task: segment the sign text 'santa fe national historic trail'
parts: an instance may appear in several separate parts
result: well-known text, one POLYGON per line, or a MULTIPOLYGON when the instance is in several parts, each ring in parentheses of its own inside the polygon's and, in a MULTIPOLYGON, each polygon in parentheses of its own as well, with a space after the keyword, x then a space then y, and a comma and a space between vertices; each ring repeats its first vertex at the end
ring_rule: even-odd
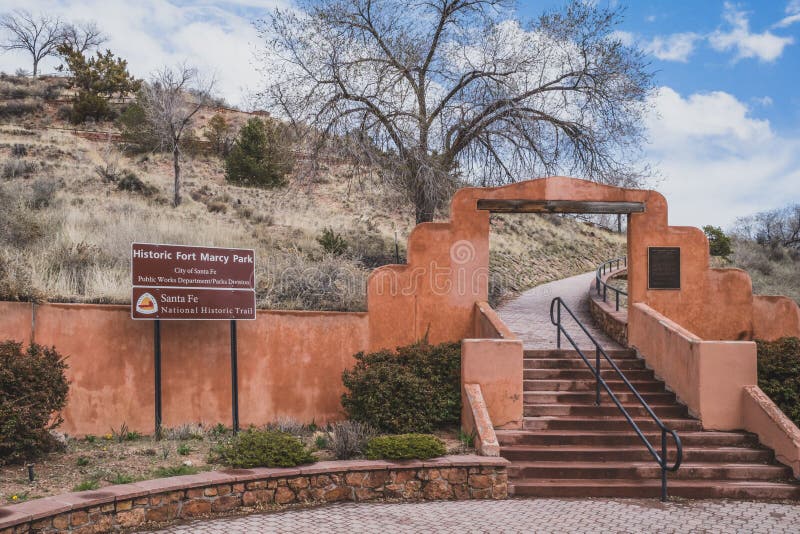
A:
POLYGON ((236 249, 133 243, 131 249, 131 263, 132 289, 131 311, 133 319, 175 319, 240 320, 255 319, 255 255, 252 249, 236 249))

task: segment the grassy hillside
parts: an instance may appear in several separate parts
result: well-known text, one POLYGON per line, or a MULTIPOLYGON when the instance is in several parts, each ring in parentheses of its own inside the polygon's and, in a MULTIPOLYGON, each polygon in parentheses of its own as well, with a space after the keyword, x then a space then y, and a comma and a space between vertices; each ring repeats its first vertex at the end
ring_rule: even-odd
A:
MULTIPOLYGON (((331 165, 312 183, 291 179, 287 187, 269 191, 227 185, 221 160, 212 154, 199 154, 183 164, 183 203, 177 208, 171 207, 172 169, 168 154, 130 155, 104 136, 72 131, 73 126, 63 121, 65 89, 59 80, 33 81, 0 77, 0 162, 0 289, 1 299, 128 303, 130 290, 129 255, 132 241, 255 248, 257 256, 257 296, 259 308, 364 310, 366 277, 373 267, 394 261, 394 241, 397 234, 402 262, 406 238, 413 226, 413 210, 399 195, 381 186, 357 181, 348 165, 331 165), (326 227, 342 235, 349 246, 343 255, 326 254, 317 239, 326 227)), ((491 257, 493 297, 508 296, 543 282, 592 269, 597 262, 622 253, 625 238, 568 218, 527 216, 493 216, 491 257)), ((237 125, 245 122, 249 114, 227 110, 226 118, 237 125)), ((79 128, 116 133, 112 122, 79 128)), ((202 136, 202 124, 219 110, 203 110, 196 136, 202 136)))
POLYGON ((800 252, 796 249, 759 243, 755 241, 734 236, 732 243, 733 253, 728 260, 713 258, 715 267, 734 267, 746 270, 752 278, 754 293, 764 295, 784 295, 790 297, 800 304, 800 252))

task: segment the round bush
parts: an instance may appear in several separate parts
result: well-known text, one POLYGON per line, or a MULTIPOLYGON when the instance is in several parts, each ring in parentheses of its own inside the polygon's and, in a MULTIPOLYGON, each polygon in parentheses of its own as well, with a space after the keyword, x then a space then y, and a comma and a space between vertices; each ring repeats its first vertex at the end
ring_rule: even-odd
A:
POLYGON ((772 342, 756 341, 758 349, 758 380, 759 386, 771 399, 795 424, 800 425, 800 338, 785 337, 772 342))
POLYGON ((28 461, 53 448, 56 444, 48 431, 57 427, 63 420, 57 412, 65 406, 69 385, 65 375, 67 367, 65 360, 55 349, 32 344, 24 351, 21 343, 6 341, 0 343, 0 464, 28 461))
POLYGON ((398 348, 396 352, 384 351, 369 354, 359 353, 355 355, 356 365, 353 369, 344 371, 343 382, 348 391, 342 397, 342 403, 350 418, 367 423, 383 433, 429 432, 446 425, 457 424, 460 419, 461 402, 460 389, 460 345, 456 343, 445 343, 438 345, 419 343, 398 348))
POLYGON ((444 444, 438 437, 428 434, 402 434, 381 436, 371 439, 368 443, 366 449, 366 455, 368 459, 404 460, 409 459, 428 459, 444 455, 447 451, 444 444))
POLYGON ((299 439, 287 433, 273 430, 265 430, 249 429, 238 434, 229 442, 220 446, 217 451, 219 461, 225 465, 242 468, 263 467, 292 467, 302 464, 314 462, 314 458, 299 439))

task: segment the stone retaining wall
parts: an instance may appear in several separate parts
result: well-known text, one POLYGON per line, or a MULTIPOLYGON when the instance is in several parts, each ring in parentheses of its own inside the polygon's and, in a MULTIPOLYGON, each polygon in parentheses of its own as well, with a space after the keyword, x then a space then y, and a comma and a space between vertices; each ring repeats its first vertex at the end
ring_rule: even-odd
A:
POLYGON ((296 468, 278 468, 234 469, 152 480, 45 498, 0 508, 0 534, 68 532, 90 533, 128 531, 150 524, 165 524, 176 520, 301 504, 329 503, 343 501, 500 499, 508 497, 507 470, 508 460, 475 456, 451 456, 425 461, 390 462, 384 461, 350 461, 322 462, 296 468))
MULTIPOLYGON (((610 337, 626 348, 628 345, 628 315, 627 308, 621 306, 619 312, 615 308, 615 302, 612 298, 607 302, 603 301, 601 296, 597 296, 596 285, 597 282, 595 278, 589 288, 589 307, 591 315, 601 329, 610 337)), ((605 281, 614 276, 626 271, 624 269, 607 274, 603 279, 605 281)))

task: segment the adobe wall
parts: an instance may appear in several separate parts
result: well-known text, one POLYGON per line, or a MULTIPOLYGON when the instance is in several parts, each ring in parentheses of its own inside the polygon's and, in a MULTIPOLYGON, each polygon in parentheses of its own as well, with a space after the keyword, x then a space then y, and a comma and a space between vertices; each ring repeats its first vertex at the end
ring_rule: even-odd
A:
MULTIPOLYGON (((0 339, 31 340, 44 345, 55 345, 60 353, 68 356, 70 392, 61 430, 71 434, 104 434, 124 422, 133 430, 152 433, 154 417, 154 370, 153 325, 151 321, 132 321, 129 306, 12 303, 0 301, 0 339)), ((342 371, 354 365, 353 354, 368 348, 368 322, 366 313, 259 311, 256 321, 238 321, 238 371, 240 425, 264 424, 282 417, 291 417, 301 422, 323 423, 341 418, 342 371)), ((200 421, 210 424, 231 422, 230 336, 228 321, 161 321, 162 355, 163 424, 168 427, 200 421)))
MULTIPOLYGON (((477 210, 478 199, 505 199, 643 202, 647 211, 629 215, 628 254, 629 306, 641 302, 705 340, 742 340, 800 334, 800 308, 790 300, 777 297, 753 297, 749 275, 740 270, 710 270, 707 239, 698 228, 668 226, 666 199, 657 192, 618 188, 572 178, 554 177, 518 183, 498 188, 464 188, 454 194, 449 222, 419 224, 411 233, 408 244, 408 264, 379 267, 369 276, 367 292, 368 313, 258 311, 257 321, 239 321, 239 362, 240 424, 264 424, 283 416, 317 424, 341 417, 341 370, 352 366, 355 352, 407 345, 427 336, 432 343, 462 340, 476 335, 476 304, 488 300, 489 212, 477 210), (679 246, 682 252, 681 290, 647 290, 647 248, 651 246, 679 246)), ((0 338, 54 345, 69 358, 71 387, 63 430, 72 433, 105 433, 124 422, 132 429, 150 433, 153 427, 153 323, 130 320, 128 306, 10 303, 0 301, 0 338)), ((168 427, 190 422, 230 423, 230 371, 228 322, 163 322, 162 326, 164 425, 168 427)), ((636 323, 629 324, 630 339, 637 338, 636 323)))
POLYGON ((418 224, 408 239, 408 264, 383 266, 372 273, 368 282, 368 301, 371 349, 390 347, 420 339, 427 331, 432 342, 462 339, 471 335, 474 303, 488 300, 489 212, 477 209, 478 199, 569 200, 617 202, 644 202, 646 212, 630 214, 628 222, 629 303, 642 302, 706 340, 746 340, 765 332, 771 337, 784 328, 783 335, 800 335, 800 319, 783 321, 777 326, 773 319, 789 310, 800 318, 800 310, 794 302, 756 298, 755 306, 750 278, 744 271, 733 269, 710 269, 707 237, 697 228, 668 225, 667 203, 662 195, 654 191, 619 188, 567 177, 553 177, 527 181, 496 188, 463 188, 452 199, 449 222, 418 224), (648 290, 647 285, 647 253, 650 246, 681 247, 681 290, 648 290))

